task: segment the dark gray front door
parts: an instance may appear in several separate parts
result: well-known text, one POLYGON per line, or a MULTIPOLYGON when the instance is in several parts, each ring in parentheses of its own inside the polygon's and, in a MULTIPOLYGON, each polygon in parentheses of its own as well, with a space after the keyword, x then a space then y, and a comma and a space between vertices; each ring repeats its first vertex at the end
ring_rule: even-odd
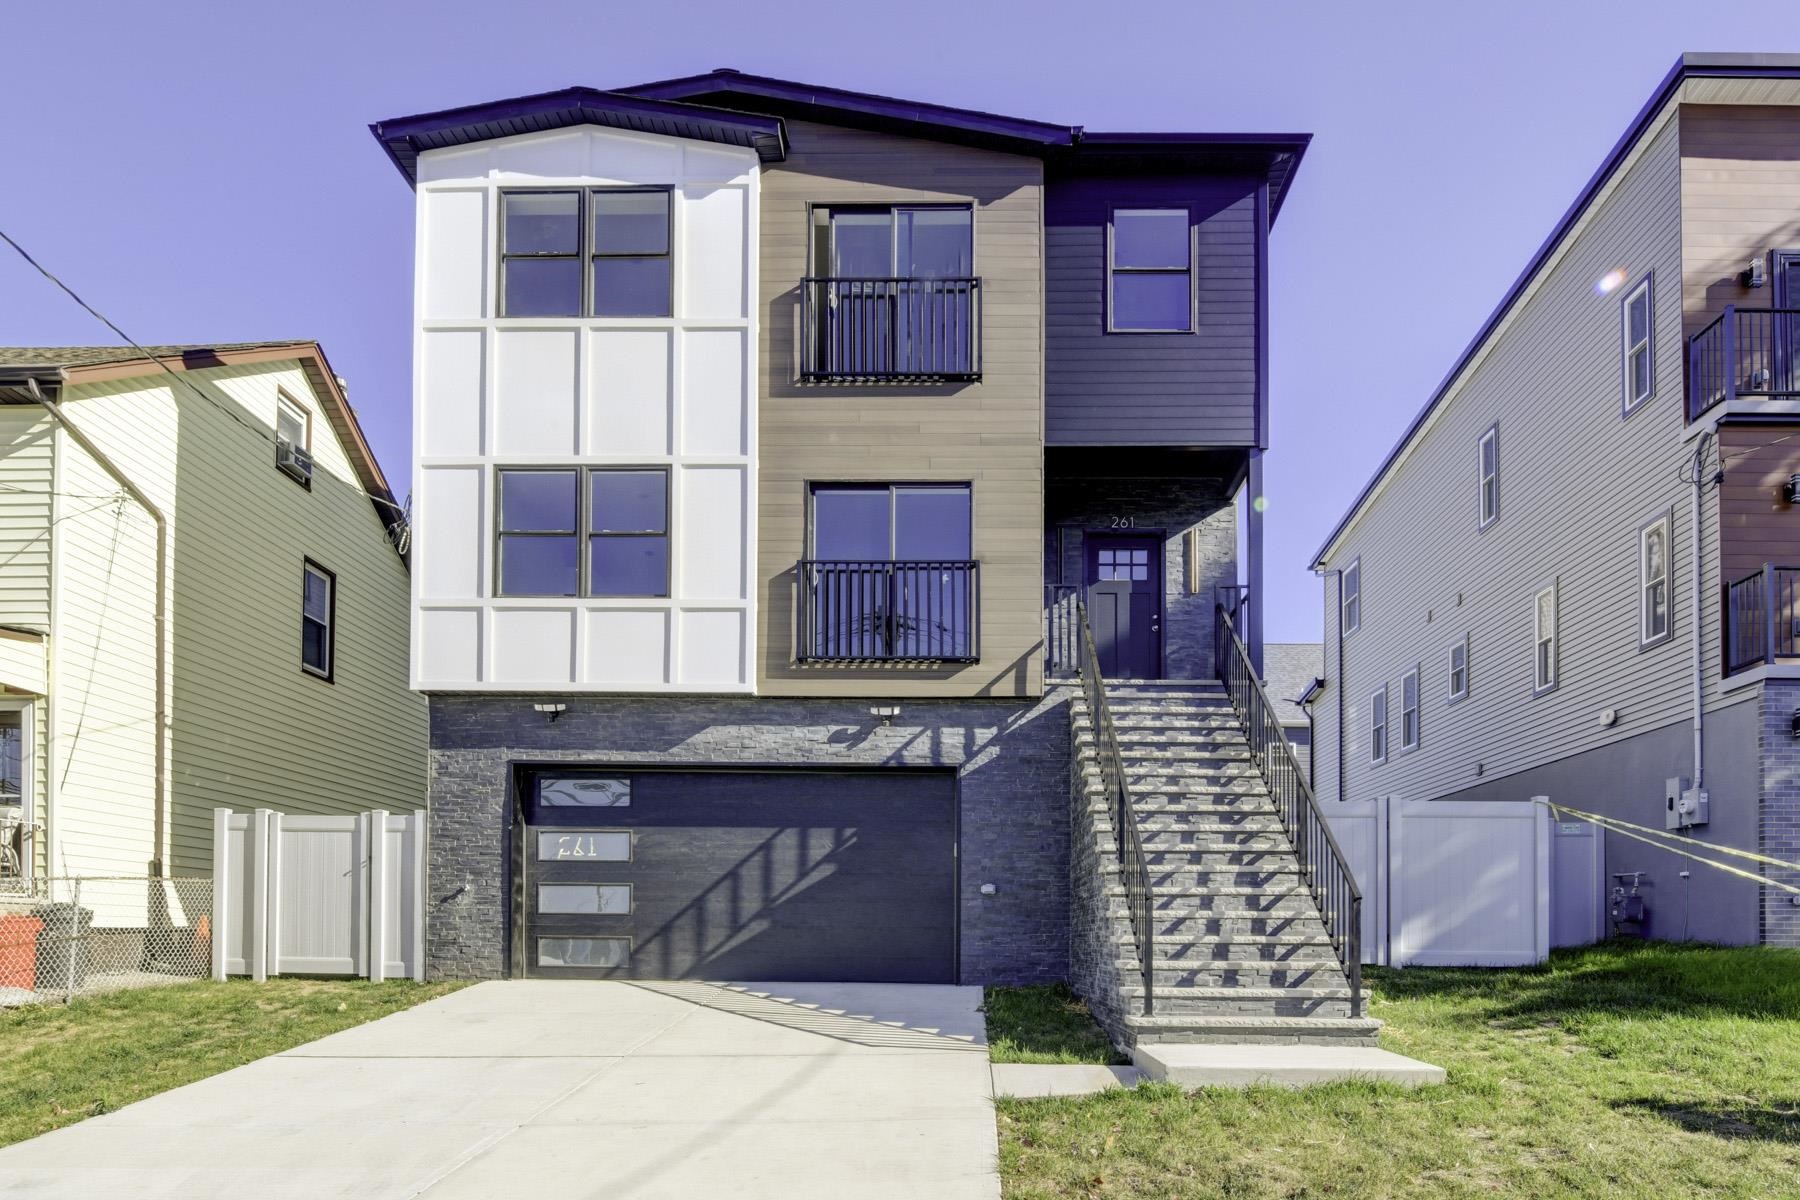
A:
POLYGON ((955 982, 956 907, 955 787, 949 772, 683 772, 545 773, 527 782, 522 947, 525 975, 544 977, 809 981, 955 982))
POLYGON ((1162 558, 1160 536, 1089 533, 1086 537, 1086 582, 1087 604, 1102 672, 1108 678, 1157 678, 1161 676, 1162 558))

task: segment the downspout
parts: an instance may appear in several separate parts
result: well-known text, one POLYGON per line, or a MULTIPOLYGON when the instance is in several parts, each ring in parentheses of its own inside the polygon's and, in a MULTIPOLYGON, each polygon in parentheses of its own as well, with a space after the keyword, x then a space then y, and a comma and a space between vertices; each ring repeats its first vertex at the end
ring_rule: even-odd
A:
MULTIPOLYGON (((1335 611, 1329 614, 1330 624, 1334 630, 1336 650, 1335 665, 1337 670, 1335 703, 1337 720, 1335 753, 1337 761, 1336 781, 1336 800, 1343 801, 1345 794, 1345 748, 1346 738, 1344 696, 1346 688, 1345 668, 1343 659, 1344 641, 1342 603, 1342 569, 1318 570, 1321 577, 1333 577, 1336 581, 1335 611)), ((1311 772, 1316 777, 1316 757, 1311 772)), ((1316 736, 1313 748, 1316 756, 1316 736)), ((1326 684, 1332 683, 1328 676, 1326 684)))
POLYGON ((167 775, 168 756, 167 665, 167 603, 168 525, 164 513, 123 473, 111 459, 65 416, 58 403, 43 393, 36 379, 27 380, 29 392, 63 431, 103 469, 150 517, 156 527, 156 545, 154 627, 154 746, 153 858, 148 871, 154 878, 163 876, 165 841, 169 825, 167 775))
POLYGON ((1702 499, 1705 483, 1704 468, 1712 433, 1703 433, 1698 440, 1692 461, 1693 489, 1692 495, 1691 616, 1693 761, 1693 790, 1702 790, 1704 782, 1704 656, 1702 630, 1702 556, 1703 552, 1702 499))

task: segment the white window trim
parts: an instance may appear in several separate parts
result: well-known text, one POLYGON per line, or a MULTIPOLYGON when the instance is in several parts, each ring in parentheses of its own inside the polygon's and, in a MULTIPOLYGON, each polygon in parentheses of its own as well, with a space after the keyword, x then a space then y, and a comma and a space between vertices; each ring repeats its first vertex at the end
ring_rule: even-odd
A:
POLYGON ((1446 682, 1448 703, 1456 703, 1467 698, 1470 688, 1469 661, 1469 637, 1465 636, 1447 647, 1446 657, 1447 673, 1446 682), (1462 653, 1462 686, 1459 691, 1456 687, 1456 654, 1459 649, 1462 653))
POLYGON ((1655 318, 1653 276, 1647 273, 1622 299, 1620 308, 1621 380, 1621 415, 1629 415, 1655 396, 1657 383, 1654 356, 1654 322, 1655 318), (1641 346, 1644 350, 1647 369, 1647 389, 1643 395, 1634 397, 1632 392, 1631 362, 1634 353, 1641 346), (1645 297, 1646 309, 1645 333, 1641 342, 1630 341, 1630 313, 1632 305, 1640 294, 1645 297))
POLYGON ((1560 683, 1560 619, 1558 586, 1553 583, 1534 592, 1532 601, 1533 627, 1532 653, 1533 695, 1540 695, 1553 691, 1560 683), (1547 594, 1550 598, 1550 630, 1547 639, 1540 623, 1541 601, 1547 594), (1539 653, 1546 641, 1550 644, 1547 664, 1549 676, 1547 680, 1539 673, 1539 653))
POLYGON ((1647 649, 1667 641, 1672 635, 1673 622, 1672 513, 1664 511, 1643 524, 1638 532, 1637 573, 1637 601, 1639 621, 1639 649, 1647 649), (1653 636, 1648 629, 1649 610, 1648 597, 1652 581, 1646 576, 1646 549, 1650 533, 1660 527, 1663 535, 1662 583, 1664 598, 1664 629, 1653 636))
MULTIPOLYGON (((14 814, 25 826, 26 835, 21 844, 22 852, 21 873, 26 878, 36 877, 37 838, 43 836, 41 830, 33 831, 34 823, 45 819, 39 814, 36 780, 36 711, 34 698, 0 700, 0 710, 20 713, 20 802, 14 814)), ((0 814, 7 814, 13 806, 0 806, 0 814)))
POLYGON ((1359 631, 1361 612, 1361 576, 1360 555, 1341 571, 1339 579, 1340 603, 1340 633, 1346 637, 1359 631), (1350 615, 1352 597, 1354 597, 1356 614, 1353 624, 1350 615), (1350 588, 1349 582, 1353 575, 1355 579, 1354 591, 1350 588))
MULTIPOLYGON (((312 413, 284 391, 277 391, 277 404, 278 414, 284 410, 299 420, 303 431, 301 440, 295 444, 297 448, 310 454, 312 437, 312 413)), ((276 429, 279 430, 279 416, 276 429)))
POLYGON ((1485 530, 1497 521, 1500 512, 1497 422, 1486 429, 1478 440, 1478 529, 1485 530), (1488 448, 1491 444, 1493 448, 1493 469, 1491 473, 1487 470, 1488 448), (1492 512, 1488 508, 1488 494, 1490 480, 1492 484, 1493 501, 1492 512))
POLYGON ((1403 675, 1401 681, 1401 711, 1400 728, 1401 736, 1400 753, 1414 752, 1420 747, 1422 739, 1422 711, 1421 672, 1416 666, 1403 675), (1410 682, 1412 701, 1410 708, 1407 702, 1408 686, 1410 682), (1408 740, 1408 719, 1409 713, 1411 718, 1411 738, 1408 740))
POLYGON ((1388 761, 1390 747, 1389 742, 1390 731, 1389 724, 1387 686, 1383 684, 1372 693, 1370 702, 1371 724, 1371 740, 1369 744, 1372 764, 1381 764, 1388 761))

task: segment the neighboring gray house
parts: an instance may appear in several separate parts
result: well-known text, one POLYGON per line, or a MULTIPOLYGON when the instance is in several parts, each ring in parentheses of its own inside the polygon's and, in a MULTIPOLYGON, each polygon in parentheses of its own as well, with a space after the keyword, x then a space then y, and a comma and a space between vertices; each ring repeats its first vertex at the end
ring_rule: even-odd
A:
MULTIPOLYGON (((1794 771, 1800 721, 1800 516, 1792 481, 1800 463, 1800 56, 1687 55, 1674 67, 1317 554, 1326 609, 1326 688, 1317 701, 1315 777, 1321 799, 1523 799, 1538 795, 1656 829, 1679 827, 1693 841, 1800 859, 1800 782, 1794 771)), ((1622 837, 1606 838, 1606 873, 1643 872, 1651 936, 1800 944, 1800 910, 1783 894, 1622 837)))
POLYGON ((1304 700, 1323 678, 1323 646, 1319 643, 1271 643, 1264 646, 1264 687, 1275 707, 1285 734, 1301 767, 1310 771, 1313 734, 1312 716, 1304 700))

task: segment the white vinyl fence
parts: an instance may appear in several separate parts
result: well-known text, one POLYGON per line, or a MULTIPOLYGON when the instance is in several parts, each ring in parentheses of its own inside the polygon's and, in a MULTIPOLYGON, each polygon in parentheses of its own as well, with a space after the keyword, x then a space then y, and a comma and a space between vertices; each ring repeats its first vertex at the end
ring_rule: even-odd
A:
POLYGON ((214 868, 213 975, 219 980, 232 973, 260 979, 279 974, 358 975, 374 980, 408 977, 423 981, 424 814, 375 811, 345 816, 294 815, 262 809, 244 813, 215 809, 214 868))
POLYGON ((1545 809, 1531 801, 1414 801, 1382 799, 1321 805, 1362 893, 1364 961, 1395 966, 1508 966, 1538 963, 1547 959, 1551 944, 1551 854, 1553 826, 1545 809))

